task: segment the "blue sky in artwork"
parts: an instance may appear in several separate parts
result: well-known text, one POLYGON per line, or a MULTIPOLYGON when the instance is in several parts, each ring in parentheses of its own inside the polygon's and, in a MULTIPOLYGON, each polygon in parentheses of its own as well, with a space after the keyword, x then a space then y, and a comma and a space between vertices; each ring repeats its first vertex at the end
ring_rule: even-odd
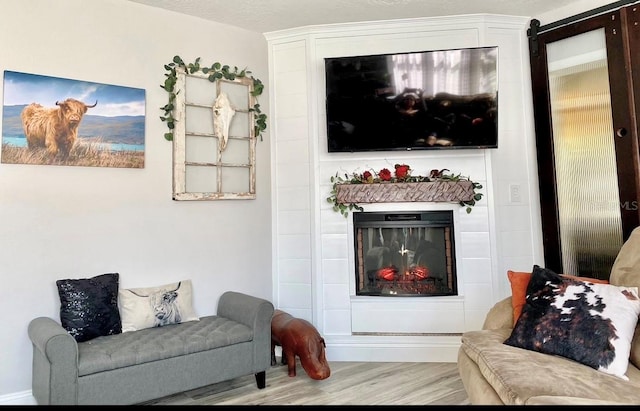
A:
POLYGON ((47 107, 55 107, 55 102, 69 98, 73 98, 91 105, 98 101, 98 105, 91 109, 91 114, 109 117, 118 116, 145 116, 145 90, 136 88, 83 81, 33 74, 8 71, 4 71, 4 98, 3 102, 5 106, 29 104, 35 102, 47 107))

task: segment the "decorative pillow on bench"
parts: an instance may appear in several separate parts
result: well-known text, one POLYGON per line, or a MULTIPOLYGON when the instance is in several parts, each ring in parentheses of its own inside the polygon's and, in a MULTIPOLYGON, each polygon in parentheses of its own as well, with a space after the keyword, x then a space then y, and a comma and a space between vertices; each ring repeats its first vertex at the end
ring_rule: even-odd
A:
POLYGON ((628 380, 626 375, 631 347, 631 343, 640 312, 640 301, 637 287, 625 287, 581 281, 569 276, 564 277, 550 270, 535 265, 533 270, 526 294, 526 301, 522 313, 509 337, 504 343, 512 346, 568 358, 603 372, 628 380))
POLYGON ((65 279, 56 281, 61 304, 60 309, 60 318, 62 327, 79 342, 86 341, 101 336, 121 333, 121 321, 117 303, 119 273, 107 273, 90 278, 78 279, 65 279))
POLYGON ((122 332, 126 332, 190 321, 198 321, 199 317, 195 314, 192 304, 192 284, 190 280, 185 280, 179 282, 156 287, 123 289, 119 290, 119 305, 122 324, 122 332))

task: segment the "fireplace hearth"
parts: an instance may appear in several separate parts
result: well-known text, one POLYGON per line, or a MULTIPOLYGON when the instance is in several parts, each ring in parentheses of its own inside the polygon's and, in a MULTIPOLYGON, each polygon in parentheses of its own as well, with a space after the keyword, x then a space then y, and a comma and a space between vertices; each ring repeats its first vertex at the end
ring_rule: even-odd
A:
POLYGON ((452 211, 419 211, 415 212, 362 212, 353 214, 354 220, 356 295, 367 296, 419 297, 457 295, 457 289, 452 211))

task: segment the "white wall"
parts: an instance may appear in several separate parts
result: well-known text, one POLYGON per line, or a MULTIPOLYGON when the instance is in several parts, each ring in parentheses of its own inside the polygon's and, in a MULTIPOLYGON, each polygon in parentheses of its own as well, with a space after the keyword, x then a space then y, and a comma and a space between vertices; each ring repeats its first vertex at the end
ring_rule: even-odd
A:
MULTIPOLYGON (((458 332, 480 328, 487 312, 494 303, 510 293, 506 272, 510 269, 521 271, 531 270, 533 264, 543 265, 540 218, 526 27, 529 19, 517 16, 462 15, 445 17, 320 26, 268 33, 273 127, 272 150, 274 299, 277 307, 313 322, 326 339, 328 359, 333 360, 407 361, 455 361, 459 337, 427 335, 439 332, 434 329, 418 336, 418 329, 400 336, 354 335, 367 317, 367 329, 375 329, 375 314, 361 315, 375 303, 387 312, 395 311, 400 299, 356 296, 353 283, 354 258, 351 219, 334 212, 326 201, 331 189, 330 176, 368 169, 392 168, 395 163, 407 163, 420 175, 428 174, 428 170, 446 168, 481 183, 485 195, 469 215, 456 205, 456 263, 458 270, 458 296, 405 299, 396 313, 399 317, 410 303, 413 313, 428 310, 435 313, 430 321, 437 327, 437 318, 452 317, 450 326, 458 332), (327 153, 324 104, 325 92, 323 58, 328 57, 483 46, 498 46, 498 149, 356 153, 327 153), (520 186, 522 201, 512 202, 507 193, 511 184, 520 186)), ((442 205, 414 203, 402 205, 403 209, 434 209, 442 205)), ((398 204, 365 206, 365 211, 398 210, 398 204)))
POLYGON ((257 199, 189 202, 172 201, 172 145, 162 137, 168 128, 159 118, 168 95, 160 86, 164 81, 164 66, 177 54, 189 63, 201 56, 203 64, 223 63, 248 68, 266 84, 265 93, 258 98, 264 112, 268 114, 269 98, 267 51, 265 38, 259 34, 122 0, 2 0, 0 16, 0 69, 146 89, 146 148, 144 169, 130 169, 0 164, 0 270, 4 292, 1 305, 3 330, 0 334, 0 401, 28 395, 31 389, 31 345, 27 335, 28 322, 36 316, 49 316, 59 320, 59 301, 55 281, 64 278, 84 278, 108 272, 120 272, 120 287, 153 286, 189 278, 193 281, 196 312, 200 315, 215 313, 220 293, 234 289, 271 300, 270 144, 268 128, 263 141, 257 143, 257 199))

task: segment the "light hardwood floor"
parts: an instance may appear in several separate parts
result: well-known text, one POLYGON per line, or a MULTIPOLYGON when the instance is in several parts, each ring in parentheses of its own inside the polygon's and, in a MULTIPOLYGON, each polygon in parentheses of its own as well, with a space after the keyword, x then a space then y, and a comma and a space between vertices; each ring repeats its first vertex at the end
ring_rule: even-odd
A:
POLYGON ((253 375, 247 376, 185 392, 144 403, 146 405, 470 405, 460 378, 456 363, 405 363, 391 362, 385 363, 363 362, 330 362, 331 376, 327 379, 318 381, 308 378, 297 358, 297 377, 288 377, 286 366, 276 365, 267 370, 266 386, 263 390, 258 389, 253 375))

